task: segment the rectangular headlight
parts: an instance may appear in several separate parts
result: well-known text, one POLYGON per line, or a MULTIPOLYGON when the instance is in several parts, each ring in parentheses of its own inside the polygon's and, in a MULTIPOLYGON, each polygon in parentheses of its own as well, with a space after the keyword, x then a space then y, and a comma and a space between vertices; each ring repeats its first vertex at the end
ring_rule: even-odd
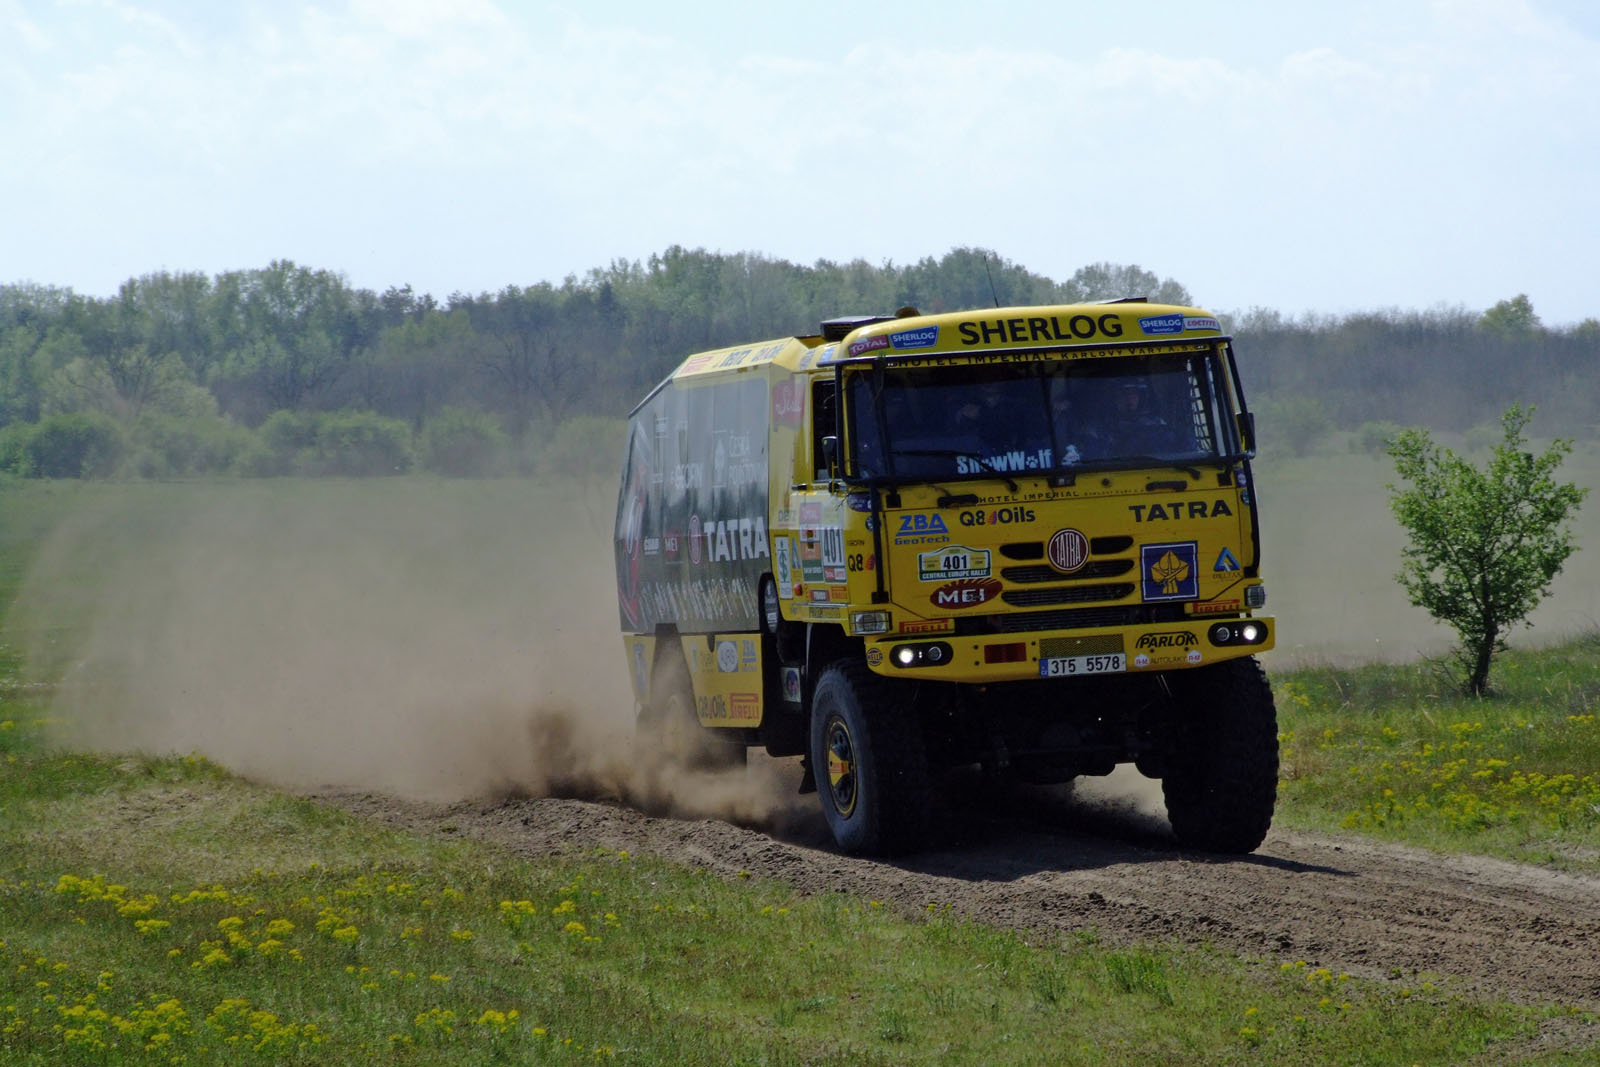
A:
POLYGON ((857 634, 883 634, 889 632, 891 620, 890 612, 881 610, 852 612, 851 621, 853 632, 857 634))
POLYGON ((1257 609, 1264 607, 1267 601, 1267 596, 1264 584, 1257 584, 1246 588, 1244 596, 1246 608, 1257 609))

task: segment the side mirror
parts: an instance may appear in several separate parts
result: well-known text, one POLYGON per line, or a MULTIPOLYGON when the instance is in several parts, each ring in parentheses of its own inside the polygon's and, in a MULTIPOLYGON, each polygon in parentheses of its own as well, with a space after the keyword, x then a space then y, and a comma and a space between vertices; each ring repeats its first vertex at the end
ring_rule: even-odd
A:
POLYGON ((830 478, 834 477, 838 462, 838 439, 836 435, 829 435, 822 438, 822 451, 827 473, 830 478))
POLYGON ((1237 422, 1243 450, 1247 455, 1254 457, 1256 450, 1255 422, 1253 412, 1245 412, 1238 415, 1237 422))

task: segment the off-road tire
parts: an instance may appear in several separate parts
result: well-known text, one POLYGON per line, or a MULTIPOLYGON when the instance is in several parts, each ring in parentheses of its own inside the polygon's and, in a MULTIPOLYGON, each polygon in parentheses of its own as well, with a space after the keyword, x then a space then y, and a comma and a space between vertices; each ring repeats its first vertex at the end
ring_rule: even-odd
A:
POLYGON ((1261 844, 1271 824, 1276 798, 1279 760, 1275 706, 1266 676, 1254 656, 1178 673, 1172 680, 1176 727, 1166 758, 1166 774, 1162 783, 1169 821, 1180 845, 1218 853, 1241 854, 1252 852, 1261 844))
POLYGON ((695 712, 693 692, 688 672, 681 655, 672 650, 664 652, 652 678, 650 702, 640 710, 635 729, 635 758, 688 770, 712 771, 744 766, 748 750, 743 744, 724 740, 717 735, 720 731, 702 726, 695 712))
POLYGON ((911 703, 912 687, 874 674, 863 663, 846 660, 825 668, 815 686, 810 723, 810 757, 825 818, 838 846, 847 853, 862 855, 890 855, 920 848, 928 841, 933 795, 923 725, 911 703), (830 760, 839 769, 841 756, 849 765, 848 780, 830 772, 830 760))

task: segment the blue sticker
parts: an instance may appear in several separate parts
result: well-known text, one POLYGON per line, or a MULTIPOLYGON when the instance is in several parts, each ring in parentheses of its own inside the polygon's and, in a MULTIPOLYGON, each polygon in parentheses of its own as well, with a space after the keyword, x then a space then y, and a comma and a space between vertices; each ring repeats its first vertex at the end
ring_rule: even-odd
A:
POLYGON ((889 337, 892 346, 897 349, 911 349, 931 347, 937 344, 939 332, 939 326, 928 326, 928 327, 891 333, 889 337))
POLYGON ((1140 558, 1142 597, 1146 602, 1190 600, 1198 599, 1197 542, 1189 542, 1140 545, 1140 558))
POLYGON ((940 513, 912 512, 899 515, 899 525, 895 532, 894 541, 896 545, 915 544, 940 544, 950 541, 948 529, 940 513))
POLYGON ((1142 331, 1147 335, 1174 334, 1183 332, 1185 324, 1184 316, 1180 314, 1170 314, 1161 316, 1145 317, 1138 320, 1142 331))
POLYGON ((1231 572, 1240 570, 1239 564, 1229 549, 1225 546, 1220 553, 1213 568, 1213 572, 1231 572))

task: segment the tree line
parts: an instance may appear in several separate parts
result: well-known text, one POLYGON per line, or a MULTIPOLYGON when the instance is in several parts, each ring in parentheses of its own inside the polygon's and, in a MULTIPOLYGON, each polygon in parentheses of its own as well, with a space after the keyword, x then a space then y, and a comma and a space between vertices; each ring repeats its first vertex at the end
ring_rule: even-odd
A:
MULTIPOLYGON (((0 469, 22 474, 387 473, 419 466, 447 473, 482 473, 586 462, 609 441, 614 421, 691 351, 816 330, 822 318, 916 306, 928 312, 1000 305, 1081 302, 1137 295, 1172 304, 1193 302, 1184 285, 1133 266, 1097 263, 1056 282, 984 249, 960 248, 907 265, 820 261, 808 267, 753 253, 717 253, 673 247, 642 262, 622 260, 564 280, 439 299, 398 286, 379 293, 349 285, 340 273, 285 262, 219 274, 158 272, 131 279, 108 298, 40 284, 0 285, 0 469)), ((1463 310, 1290 320, 1261 309, 1231 317, 1249 383, 1292 422, 1295 397, 1310 397, 1340 426, 1384 418, 1453 428, 1481 422, 1514 398, 1549 406, 1566 432, 1593 432, 1598 322, 1548 331, 1520 296, 1481 314, 1463 310)))

